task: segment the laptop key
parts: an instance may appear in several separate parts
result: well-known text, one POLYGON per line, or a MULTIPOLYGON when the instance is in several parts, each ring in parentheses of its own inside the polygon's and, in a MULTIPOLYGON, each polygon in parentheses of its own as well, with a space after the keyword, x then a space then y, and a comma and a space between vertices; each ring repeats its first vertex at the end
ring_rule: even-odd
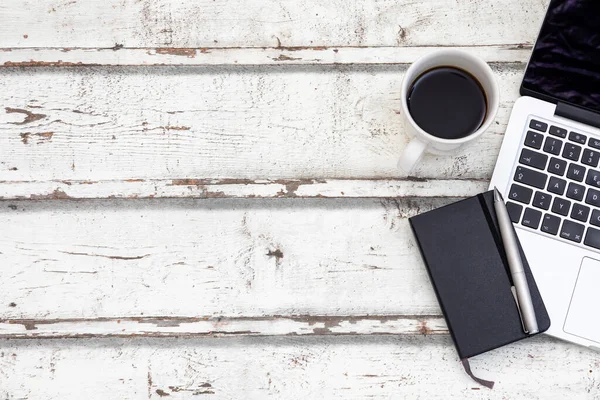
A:
POLYGON ((584 178, 585 174, 586 168, 582 166, 577 164, 571 163, 567 171, 567 178, 575 180, 579 182, 582 182, 584 178))
POLYGON ((566 169, 567 163, 565 160, 557 159, 559 158, 552 157, 550 160, 547 170, 551 173, 561 176, 564 175, 566 169))
POLYGON ((587 136, 584 135, 576 132, 571 131, 569 135, 569 140, 574 141, 578 143, 585 144, 586 140, 587 140, 587 136))
POLYGON ((597 249, 600 249, 600 230, 591 227, 587 229, 587 232, 585 237, 584 244, 593 247, 597 249))
POLYGON ((600 171, 589 169, 587 175, 586 180, 586 184, 592 186, 599 188, 600 188, 600 171))
POLYGON ((535 229, 537 229, 539 225, 541 220, 542 214, 540 211, 529 208, 526 208, 522 221, 522 225, 535 229))
POLYGON ((548 136, 545 141, 544 144, 543 151, 552 154, 556 155, 560 154, 563 142, 561 140, 548 136))
POLYGON ((521 183, 541 189, 544 189, 546 184, 547 179, 547 175, 543 173, 532 170, 521 166, 517 166, 514 177, 514 180, 521 183))
POLYGON ((585 203, 595 206, 600 207, 600 191, 595 190, 590 188, 587 193, 585 201, 585 203))
POLYGON ((583 154, 581 160, 582 163, 593 167, 597 167, 600 160, 600 152, 586 148, 585 150, 584 148, 583 154))
POLYGON ((600 149, 600 139, 590 138, 588 144, 591 147, 598 149, 600 149))
POLYGON ((556 194, 561 195, 564 193, 566 186, 566 181, 562 179, 555 177, 550 177, 550 178, 547 189, 549 191, 556 194))
POLYGON ((551 235, 556 235, 558 232, 561 220, 560 218, 549 214, 545 214, 541 225, 541 230, 546 233, 553 234, 551 235))
POLYGON ((565 158, 570 159, 568 160, 578 161, 582 149, 580 146, 570 143, 566 143, 563 150, 562 155, 565 158))
POLYGON ((535 207, 547 210, 549 209, 552 198, 552 196, 546 193, 541 192, 537 191, 534 197, 532 205, 535 207))
POLYGON ((544 132, 546 131, 548 126, 546 123, 532 119, 530 122, 529 126, 530 128, 538 130, 544 132))
POLYGON ((520 221, 520 217, 522 212, 523 206, 512 202, 507 202, 506 205, 508 213, 513 223, 517 223, 520 221))
POLYGON ((549 133, 552 135, 563 138, 566 138, 567 134, 567 130, 563 128, 561 128, 554 126, 550 126, 549 133))
POLYGON ((584 195, 585 191, 585 187, 581 185, 571 182, 570 182, 568 186, 566 196, 569 198, 580 201, 583 200, 584 195))
POLYGON ((586 222, 590 212, 590 208, 586 206, 581 204, 575 203, 573 206, 572 211, 570 217, 577 220, 582 222, 586 222))
POLYGON ((584 225, 574 222, 568 220, 564 220, 560 233, 560 237, 579 243, 581 242, 583 235, 585 227, 584 225))
POLYGON ((551 210, 555 213, 563 216, 567 216, 568 215, 571 203, 570 201, 557 197, 555 197, 551 210))
POLYGON ((516 184, 512 184, 509 192, 508 197, 510 200, 517 201, 523 203, 528 204, 531 199, 534 190, 516 184))
POLYGON ((600 226, 600 210, 594 209, 590 218, 590 224, 597 226, 600 226))
POLYGON ((544 154, 533 151, 523 147, 519 161, 522 164, 526 165, 531 166, 538 169, 543 170, 545 169, 548 158, 548 156, 544 154))
POLYGON ((535 148, 536 149, 540 149, 542 145, 543 138, 542 134, 531 131, 528 131, 526 137, 524 144, 529 147, 535 148))

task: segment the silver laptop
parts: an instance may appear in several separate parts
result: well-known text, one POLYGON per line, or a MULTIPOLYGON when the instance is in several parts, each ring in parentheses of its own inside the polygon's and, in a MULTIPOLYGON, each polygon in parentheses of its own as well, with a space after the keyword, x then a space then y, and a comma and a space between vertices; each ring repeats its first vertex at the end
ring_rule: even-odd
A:
POLYGON ((547 334, 572 342, 600 349, 600 205, 600 0, 552 0, 526 70, 520 91, 522 96, 515 103, 490 185, 502 191, 510 214, 551 318, 551 327, 547 334))

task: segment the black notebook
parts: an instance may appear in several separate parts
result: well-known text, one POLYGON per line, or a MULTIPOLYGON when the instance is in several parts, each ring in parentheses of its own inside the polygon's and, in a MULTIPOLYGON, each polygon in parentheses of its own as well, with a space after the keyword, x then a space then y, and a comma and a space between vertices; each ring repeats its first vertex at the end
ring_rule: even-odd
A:
MULTIPOLYGON (((436 294, 460 358, 465 359, 531 336, 524 332, 516 303, 511 290, 512 282, 493 205, 493 192, 490 191, 411 218, 410 223, 416 238, 436 294)), ((550 325, 550 320, 525 256, 521 247, 521 254, 532 297, 540 332, 546 331, 550 325)))

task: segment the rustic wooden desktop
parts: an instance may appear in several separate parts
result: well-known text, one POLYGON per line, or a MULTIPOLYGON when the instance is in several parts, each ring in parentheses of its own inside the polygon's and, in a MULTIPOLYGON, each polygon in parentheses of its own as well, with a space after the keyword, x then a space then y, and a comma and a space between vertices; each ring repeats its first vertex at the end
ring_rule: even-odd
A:
POLYGON ((479 376, 497 381, 492 391, 475 384, 462 370, 407 222, 407 217, 486 190, 525 65, 549 0, 413 1, 164 0, 36 1, 3 0, 0 4, 0 278, 0 399, 194 398, 200 394, 217 398, 540 398, 600 398, 600 354, 544 336, 511 345, 471 360, 479 376), (457 47, 483 57, 495 71, 501 91, 501 107, 494 126, 475 145, 454 156, 427 156, 411 178, 402 178, 395 164, 407 140, 401 125, 399 87, 406 67, 420 56, 441 47, 457 47))

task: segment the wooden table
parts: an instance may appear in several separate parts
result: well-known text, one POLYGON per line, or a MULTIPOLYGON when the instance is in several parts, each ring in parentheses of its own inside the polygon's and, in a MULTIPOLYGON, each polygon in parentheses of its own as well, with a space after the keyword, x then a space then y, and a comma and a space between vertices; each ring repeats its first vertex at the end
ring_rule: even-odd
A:
POLYGON ((486 190, 518 86, 548 0, 405 1, 175 0, 32 1, 4 0, 0 3, 0 283, 0 399, 195 398, 195 394, 221 398, 516 398, 600 398, 600 355, 589 350, 541 336, 474 358, 471 363, 480 376, 497 381, 492 392, 469 380, 460 365, 407 223, 410 216, 486 190), (453 157, 427 156, 411 178, 403 178, 394 165, 407 140, 401 125, 399 87, 408 63, 440 47, 458 47, 483 57, 495 70, 501 90, 501 106, 495 124, 476 144, 453 157))

